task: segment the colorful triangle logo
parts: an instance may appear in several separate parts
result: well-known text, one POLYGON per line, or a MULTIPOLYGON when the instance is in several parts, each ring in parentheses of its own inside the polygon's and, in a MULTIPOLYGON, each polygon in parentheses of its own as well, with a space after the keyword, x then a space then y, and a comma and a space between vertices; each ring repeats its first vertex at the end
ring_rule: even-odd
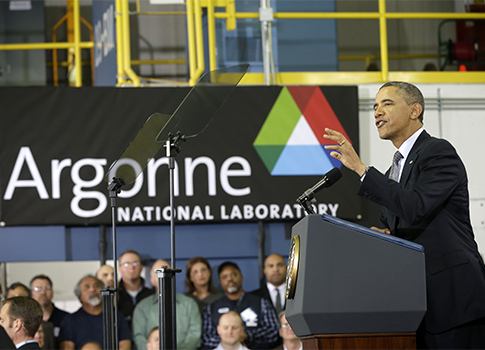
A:
POLYGON ((258 154, 268 170, 274 176, 323 175, 334 167, 341 167, 341 162, 330 156, 330 151, 325 150, 323 146, 336 143, 323 137, 326 127, 339 131, 351 142, 351 141, 324 95, 319 87, 309 86, 290 86, 282 89, 253 144, 258 154))

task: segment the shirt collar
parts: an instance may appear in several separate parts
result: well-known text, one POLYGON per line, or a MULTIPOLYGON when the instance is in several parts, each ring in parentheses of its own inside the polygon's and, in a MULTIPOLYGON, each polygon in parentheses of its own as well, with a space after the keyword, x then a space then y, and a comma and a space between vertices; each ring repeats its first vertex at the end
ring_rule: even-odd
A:
POLYGON ((401 154, 402 154, 404 160, 405 159, 407 158, 412 148, 420 134, 425 130, 422 126, 419 130, 418 130, 405 141, 403 143, 399 149, 398 149, 401 154))
POLYGON ((22 342, 15 345, 17 349, 26 344, 31 343, 35 343, 33 342, 37 343, 37 340, 33 340, 34 339, 30 340, 27 340, 22 342))

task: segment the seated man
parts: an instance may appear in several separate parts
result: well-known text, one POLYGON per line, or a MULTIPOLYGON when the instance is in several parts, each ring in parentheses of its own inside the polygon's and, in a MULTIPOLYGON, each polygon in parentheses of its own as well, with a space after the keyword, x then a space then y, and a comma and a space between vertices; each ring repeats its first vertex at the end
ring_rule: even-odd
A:
POLYGON ((119 266, 118 270, 121 276, 119 283, 119 291, 118 310, 125 316, 130 327, 131 325, 133 312, 136 305, 142 300, 156 292, 152 289, 145 288, 145 282, 141 275, 143 268, 141 256, 135 250, 127 250, 118 257, 119 266))
POLYGON ((108 265, 104 265, 99 268, 99 269, 96 274, 96 277, 103 282, 103 285, 112 288, 114 288, 114 269, 112 266, 108 265))
POLYGON ((224 297, 205 307, 203 315, 202 349, 214 349, 220 342, 220 337, 217 333, 217 326, 221 315, 231 310, 238 312, 245 324, 244 334, 246 338, 244 342, 249 349, 267 349, 274 348, 278 342, 278 321, 274 309, 269 301, 256 295, 244 292, 242 287, 243 277, 237 264, 230 262, 224 262, 218 268, 220 283, 225 293, 224 297))
POLYGON ((237 312, 233 311, 229 311, 221 316, 219 319, 219 323, 217 327, 217 332, 221 339, 221 341, 215 350, 249 350, 240 343, 245 339, 244 327, 244 323, 240 316, 237 312))
MULTIPOLYGON (((74 313, 65 316, 61 324, 61 331, 59 337, 61 349, 80 349, 85 343, 92 342, 103 344, 103 337, 102 296, 100 291, 103 287, 102 282, 92 275, 88 275, 80 280, 74 291, 76 296, 78 297, 82 305, 80 309, 74 313)), ((119 350, 130 350, 132 337, 126 321, 122 314, 118 313, 118 328, 119 350)))
POLYGON ((34 338, 35 335, 41 324, 43 313, 42 308, 38 302, 29 297, 22 296, 7 299, 2 303, 3 305, 0 311, 0 324, 5 330, 17 349, 27 349, 40 350, 39 344, 34 338))
POLYGON ((303 349, 301 340, 296 336, 291 327, 288 323, 286 319, 285 311, 282 311, 279 315, 279 319, 280 325, 279 334, 283 341, 283 345, 274 349, 291 350, 301 350, 303 349))
MULTIPOLYGON (((163 266, 171 266, 166 260, 158 260, 152 265, 151 274, 151 283, 156 288, 157 292, 147 297, 138 303, 134 310, 132 324, 134 341, 138 350, 145 349, 147 345, 148 337, 150 333, 154 328, 159 326, 158 296, 158 277, 155 271, 163 266)), ((176 325, 177 349, 197 349, 200 344, 201 328, 201 319, 199 310, 196 302, 192 299, 182 294, 176 293, 176 325)))
POLYGON ((31 297, 31 292, 29 288, 23 284, 19 282, 17 282, 10 285, 7 290, 7 298, 10 298, 18 296, 26 296, 31 297))

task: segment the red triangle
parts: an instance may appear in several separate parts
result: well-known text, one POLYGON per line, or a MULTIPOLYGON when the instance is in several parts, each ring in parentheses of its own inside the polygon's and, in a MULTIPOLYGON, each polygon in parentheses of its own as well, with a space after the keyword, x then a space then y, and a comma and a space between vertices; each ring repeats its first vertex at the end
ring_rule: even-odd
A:
POLYGON ((303 110, 303 114, 316 136, 320 144, 334 144, 335 142, 325 138, 323 136, 326 127, 341 132, 349 142, 351 141, 336 115, 322 92, 320 88, 315 88, 313 93, 307 104, 305 109, 303 110))
POLYGON ((314 86, 287 86, 287 88, 293 98, 293 99, 299 108, 302 113, 306 109, 307 105, 311 98, 313 94, 315 89, 316 89, 320 90, 316 87, 314 86))

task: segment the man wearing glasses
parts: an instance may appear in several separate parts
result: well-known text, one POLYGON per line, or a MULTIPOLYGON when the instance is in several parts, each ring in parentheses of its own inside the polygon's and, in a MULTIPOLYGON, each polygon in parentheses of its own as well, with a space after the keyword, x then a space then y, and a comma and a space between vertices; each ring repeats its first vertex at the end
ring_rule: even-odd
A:
POLYGON ((137 303, 148 296, 152 295, 155 291, 146 287, 144 279, 140 276, 143 269, 143 267, 140 255, 135 250, 127 250, 119 256, 119 271, 121 278, 119 285, 119 294, 118 309, 125 317, 131 329, 131 321, 134 309, 137 303))
POLYGON ((59 309, 54 305, 52 301, 53 295, 53 284, 51 280, 48 276, 44 275, 37 275, 32 278, 30 282, 30 286, 31 290, 32 298, 39 302, 42 308, 43 312, 43 320, 52 323, 54 330, 54 335, 56 344, 56 348, 58 348, 58 338, 60 331, 60 325, 62 320, 68 313, 64 311, 59 309))

